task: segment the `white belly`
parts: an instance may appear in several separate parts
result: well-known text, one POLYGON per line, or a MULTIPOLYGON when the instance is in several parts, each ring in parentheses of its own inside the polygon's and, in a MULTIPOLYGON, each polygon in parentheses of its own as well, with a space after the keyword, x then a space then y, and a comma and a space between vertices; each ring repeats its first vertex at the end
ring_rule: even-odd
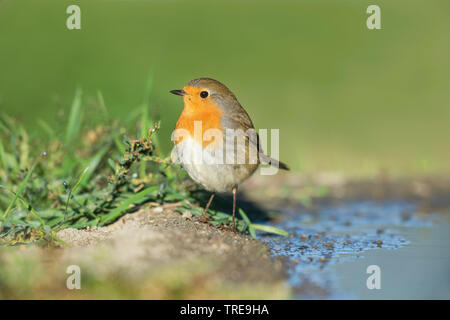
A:
POLYGON ((236 186, 250 176, 256 169, 258 165, 238 164, 224 164, 220 148, 213 149, 211 144, 202 149, 201 144, 191 138, 184 137, 182 142, 178 143, 172 150, 172 158, 174 162, 181 163, 184 168, 193 180, 203 186, 206 190, 216 192, 230 192, 234 186, 236 186))

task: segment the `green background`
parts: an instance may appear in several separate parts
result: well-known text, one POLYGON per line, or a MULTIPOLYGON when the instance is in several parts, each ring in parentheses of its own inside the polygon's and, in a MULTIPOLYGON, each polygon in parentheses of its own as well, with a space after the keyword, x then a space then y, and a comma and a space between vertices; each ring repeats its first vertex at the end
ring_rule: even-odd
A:
POLYGON ((380 171, 404 175, 450 172, 449 152, 450 128, 450 0, 422 1, 401 0, 395 1, 328 0, 290 1, 203 1, 27 0, 0 0, 0 109, 14 115, 29 127, 38 129, 36 119, 41 118, 58 127, 60 114, 67 114, 77 86, 82 88, 87 106, 96 98, 97 90, 101 91, 112 114, 119 119, 144 103, 149 75, 153 78, 149 109, 154 118, 161 119, 166 152, 170 150, 170 135, 182 107, 180 99, 167 92, 172 89, 179 89, 191 79, 203 76, 212 77, 226 84, 236 95, 251 116, 257 128, 280 128, 280 157, 294 169, 309 173, 335 171, 358 176, 377 175, 380 171), (371 3, 381 6, 382 30, 367 30, 366 25, 366 9, 371 3), (66 7, 74 3, 81 7, 82 29, 69 31, 66 27, 66 7))

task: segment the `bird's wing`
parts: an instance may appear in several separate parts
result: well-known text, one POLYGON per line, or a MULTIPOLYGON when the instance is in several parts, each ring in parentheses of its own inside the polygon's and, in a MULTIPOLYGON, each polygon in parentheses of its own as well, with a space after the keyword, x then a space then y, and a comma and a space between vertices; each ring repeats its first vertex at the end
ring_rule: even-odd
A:
MULTIPOLYGON (((284 163, 278 160, 272 158, 265 154, 260 144, 260 140, 259 136, 254 129, 253 123, 248 115, 241 106, 243 112, 234 112, 227 115, 226 114, 222 115, 222 123, 223 127, 233 129, 242 129, 244 133, 243 138, 246 144, 248 144, 251 150, 249 151, 245 150, 246 160, 249 155, 249 153, 254 152, 256 155, 258 163, 269 164, 275 167, 285 170, 290 170, 288 166, 284 163), (250 132, 249 129, 253 129, 254 134, 250 132)), ((239 133, 238 136, 242 136, 239 133)))

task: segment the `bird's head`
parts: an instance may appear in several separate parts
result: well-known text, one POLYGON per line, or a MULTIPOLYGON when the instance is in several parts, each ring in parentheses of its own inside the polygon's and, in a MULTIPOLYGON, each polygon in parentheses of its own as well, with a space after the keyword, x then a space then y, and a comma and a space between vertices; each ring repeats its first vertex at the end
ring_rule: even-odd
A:
POLYGON ((216 108, 218 107, 223 110, 226 110, 228 106, 238 103, 237 99, 231 91, 223 84, 216 80, 208 78, 199 78, 191 81, 181 90, 170 90, 172 94, 178 95, 183 97, 185 110, 194 112, 207 109, 208 108, 216 108))

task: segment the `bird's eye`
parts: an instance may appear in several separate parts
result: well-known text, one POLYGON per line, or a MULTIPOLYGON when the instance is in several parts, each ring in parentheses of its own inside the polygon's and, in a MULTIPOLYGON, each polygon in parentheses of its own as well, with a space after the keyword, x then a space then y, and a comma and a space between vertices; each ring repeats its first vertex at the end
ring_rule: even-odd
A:
POLYGON ((200 94, 201 98, 205 98, 209 96, 207 95, 209 95, 207 91, 202 91, 200 94))

